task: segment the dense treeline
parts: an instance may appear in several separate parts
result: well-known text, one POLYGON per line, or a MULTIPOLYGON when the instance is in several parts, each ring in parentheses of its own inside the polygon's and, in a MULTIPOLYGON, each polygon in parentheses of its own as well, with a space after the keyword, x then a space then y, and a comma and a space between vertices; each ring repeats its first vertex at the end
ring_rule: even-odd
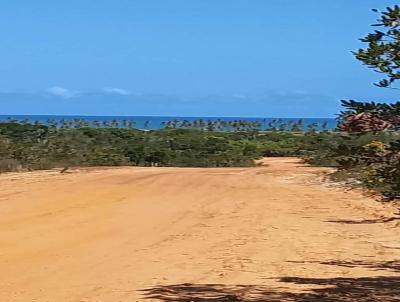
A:
POLYGON ((328 121, 316 122, 309 123, 302 119, 295 120, 289 119, 265 119, 252 120, 236 119, 232 120, 218 119, 207 119, 201 118, 193 120, 181 119, 174 119, 153 124, 151 120, 146 120, 141 123, 131 118, 126 119, 122 118, 117 119, 89 120, 78 118, 69 119, 65 118, 56 119, 38 120, 34 121, 27 119, 15 120, 8 117, 7 122, 14 123, 41 125, 45 125, 51 128, 70 129, 89 128, 115 128, 151 130, 158 129, 192 129, 208 131, 230 132, 257 131, 289 131, 293 132, 314 131, 327 131, 331 126, 328 121))
POLYGON ((68 129, 52 128, 47 126, 15 123, 0 123, 0 144, 1 170, 30 169, 41 169, 45 168, 82 165, 125 165, 148 166, 195 166, 199 167, 222 166, 246 166, 252 164, 252 159, 260 155, 260 145, 254 138, 254 134, 246 133, 230 133, 190 130, 167 130, 145 131, 133 129, 111 128, 88 128, 68 129))
POLYGON ((66 168, 73 166, 114 166, 119 165, 150 166, 203 167, 220 167, 253 166, 255 159, 265 156, 301 156, 313 165, 331 166, 338 167, 337 176, 354 178, 366 186, 381 191, 387 198, 398 198, 400 193, 400 133, 395 131, 359 133, 316 131, 297 133, 282 131, 259 132, 261 131, 222 132, 186 129, 168 129, 148 131, 118 128, 79 128, 65 129, 25 123, 0 123, 0 171, 8 171, 46 169, 55 167, 66 168))
MULTIPOLYGON (((306 134, 273 131, 269 132, 250 131, 232 132, 210 131, 187 129, 168 129, 145 131, 135 129, 115 128, 62 128, 24 123, 9 122, 0 124, 0 171, 44 169, 55 167, 105 165, 164 166, 193 167, 208 167, 249 166, 254 165, 254 159, 264 156, 292 156, 304 154, 315 148, 325 136, 335 135, 327 132, 318 134, 314 129, 306 134), (315 140, 314 135, 320 138, 315 140)), ((331 139, 325 139, 326 143, 331 139)))

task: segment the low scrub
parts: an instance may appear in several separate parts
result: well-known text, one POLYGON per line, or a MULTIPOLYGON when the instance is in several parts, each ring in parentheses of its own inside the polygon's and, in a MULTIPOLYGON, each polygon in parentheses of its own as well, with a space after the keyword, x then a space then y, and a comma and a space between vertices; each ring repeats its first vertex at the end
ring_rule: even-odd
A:
POLYGON ((105 128, 93 128, 65 129, 36 125, 13 123, 0 123, 0 172, 9 171, 45 169, 56 167, 65 168, 76 166, 118 166, 122 165, 143 166, 210 167, 237 167, 254 165, 254 160, 266 156, 301 156, 313 165, 338 167, 336 176, 353 178, 367 187, 380 191, 388 199, 398 198, 400 194, 400 136, 398 132, 388 132, 357 134, 334 132, 318 132, 296 133, 281 131, 260 132, 256 131, 234 132, 222 132, 186 129, 169 129, 149 131, 143 131, 135 129, 105 128))

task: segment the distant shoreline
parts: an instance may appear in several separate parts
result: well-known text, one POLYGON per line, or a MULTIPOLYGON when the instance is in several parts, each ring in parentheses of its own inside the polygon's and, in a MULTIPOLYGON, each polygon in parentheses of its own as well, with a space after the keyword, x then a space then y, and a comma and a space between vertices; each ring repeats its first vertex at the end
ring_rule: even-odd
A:
POLYGON ((0 118, 9 117, 86 117, 90 118, 97 117, 102 117, 106 118, 119 117, 129 118, 133 117, 148 118, 156 118, 160 117, 167 118, 165 117, 172 118, 180 118, 178 119, 187 118, 197 118, 195 119, 201 118, 205 119, 206 118, 219 119, 217 118, 224 119, 265 119, 263 118, 270 119, 326 119, 328 120, 335 119, 335 117, 283 117, 265 116, 267 117, 259 116, 187 116, 181 115, 183 116, 177 115, 102 115, 80 114, 0 114, 0 118))
POLYGON ((85 120, 89 122, 98 121, 133 121, 138 128, 146 128, 154 130, 164 128, 165 123, 172 121, 189 121, 189 122, 197 120, 212 121, 234 121, 236 120, 253 122, 257 121, 266 126, 271 122, 275 121, 279 121, 286 123, 302 121, 305 127, 315 123, 321 125, 326 122, 327 126, 326 129, 336 129, 336 118, 304 118, 300 117, 288 118, 256 117, 228 117, 186 116, 115 116, 77 115, 0 115, 0 121, 15 120, 21 121, 28 120, 29 122, 33 122, 37 121, 41 123, 46 123, 50 120, 54 120, 58 121, 65 120, 71 120, 78 119, 85 120))

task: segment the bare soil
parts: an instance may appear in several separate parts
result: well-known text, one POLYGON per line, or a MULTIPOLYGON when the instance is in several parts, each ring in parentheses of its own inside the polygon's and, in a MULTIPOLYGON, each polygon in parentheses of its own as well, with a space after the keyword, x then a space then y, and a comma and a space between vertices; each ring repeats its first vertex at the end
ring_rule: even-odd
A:
POLYGON ((102 169, 98 168, 74 170, 70 173, 61 174, 56 171, 40 171, 28 173, 11 173, 0 175, 0 302, 52 301, 56 302, 183 301, 400 301, 400 224, 393 205, 380 203, 358 192, 346 190, 323 181, 324 174, 329 173, 329 169, 309 167, 292 158, 271 158, 262 160, 262 165, 256 168, 143 168, 129 167, 102 169))

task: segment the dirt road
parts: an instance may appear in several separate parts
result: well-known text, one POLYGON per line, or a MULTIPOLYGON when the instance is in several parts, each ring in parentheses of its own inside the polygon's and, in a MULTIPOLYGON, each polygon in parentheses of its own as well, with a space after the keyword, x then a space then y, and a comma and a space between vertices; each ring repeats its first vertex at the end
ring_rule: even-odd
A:
POLYGON ((400 301, 400 220, 394 219, 392 206, 381 204, 356 192, 346 192, 340 188, 321 182, 321 176, 328 170, 304 166, 296 159, 277 158, 264 160, 266 167, 212 169, 138 168, 87 169, 66 174, 51 171, 0 175, 0 302, 52 301, 59 302, 182 301, 400 301))

